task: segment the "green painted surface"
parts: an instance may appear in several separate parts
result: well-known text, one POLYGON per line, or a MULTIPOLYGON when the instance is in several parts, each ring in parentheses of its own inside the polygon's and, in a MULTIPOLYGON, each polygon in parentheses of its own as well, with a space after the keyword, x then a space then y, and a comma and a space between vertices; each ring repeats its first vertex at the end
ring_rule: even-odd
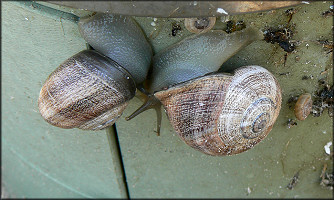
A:
MULTIPOLYGON (((284 51, 276 44, 271 44, 264 41, 258 41, 245 48, 223 65, 222 71, 229 70, 245 65, 255 64, 265 67, 275 75, 281 85, 283 96, 282 109, 274 127, 266 139, 249 151, 234 156, 224 157, 214 157, 203 154, 189 147, 181 141, 169 123, 165 114, 163 119, 161 137, 155 135, 156 124, 155 111, 151 110, 128 122, 123 119, 133 112, 141 103, 138 97, 133 99, 116 125, 119 136, 130 196, 140 198, 154 197, 169 198, 178 197, 197 198, 212 197, 219 198, 236 197, 243 198, 331 198, 333 194, 331 190, 325 189, 320 186, 320 175, 325 163, 330 173, 332 169, 333 158, 324 152, 324 145, 333 140, 332 133, 332 120, 327 113, 327 108, 321 117, 310 116, 304 121, 297 121, 298 125, 290 128, 285 125, 289 118, 295 119, 293 110, 288 108, 287 101, 291 95, 299 95, 305 92, 314 93, 318 88, 318 79, 325 78, 333 85, 332 54, 327 52, 316 40, 332 40, 332 17, 325 18, 320 15, 329 9, 331 2, 314 2, 295 7, 297 11, 293 16, 290 24, 295 24, 293 40, 300 41, 296 52, 289 54, 284 67, 284 51), (286 189, 289 182, 298 171, 300 179, 292 190, 286 189), (312 75, 314 79, 302 80, 304 75, 312 75), (321 74, 325 69, 329 69, 327 74, 321 74), (288 71, 289 75, 278 75, 288 71)), ((152 27, 153 18, 140 18, 136 18, 147 34, 156 52, 180 40, 190 34, 183 26, 183 19, 159 19, 155 21, 156 26, 152 27), (179 23, 183 29, 175 37, 171 36, 172 23, 179 23)), ((285 14, 287 8, 266 12, 234 16, 230 16, 229 20, 243 20, 246 25, 262 29, 286 24, 288 18, 285 14)), ((225 22, 218 18, 214 29, 221 29, 227 26, 225 22)))
POLYGON ((2 180, 10 196, 32 198, 41 197, 45 198, 56 197, 78 198, 93 197, 125 197, 126 193, 117 152, 114 147, 110 148, 109 142, 114 143, 115 139, 112 130, 95 132, 75 130, 65 130, 51 126, 43 120, 38 111, 37 102, 40 89, 49 74, 62 62, 69 57, 86 48, 85 42, 81 37, 74 19, 71 15, 43 7, 30 6, 28 4, 13 2, 2 2, 2 132, 2 180))
MULTIPOLYGON (((180 140, 164 114, 160 137, 156 136, 154 131, 156 127, 155 114, 153 110, 148 111, 128 122, 123 119, 134 111, 142 103, 137 97, 133 99, 116 125, 122 154, 130 197, 158 197, 163 198, 184 197, 191 198, 198 197, 285 198, 302 197, 325 198, 332 197, 332 192, 319 186, 319 177, 325 163, 332 172, 332 158, 324 152, 324 145, 333 140, 332 120, 325 111, 321 117, 310 116, 304 121, 299 121, 297 126, 287 128, 286 123, 289 118, 295 119, 293 111, 288 108, 287 101, 290 95, 298 95, 307 92, 313 93, 318 89, 317 82, 320 78, 326 78, 333 85, 333 72, 332 53, 328 54, 316 40, 332 39, 332 18, 323 18, 320 13, 329 10, 330 2, 315 2, 295 7, 297 11, 293 16, 290 24, 295 24, 293 39, 299 41, 297 51, 288 55, 286 65, 283 66, 285 52, 276 44, 270 44, 263 41, 257 41, 238 53, 223 65, 222 70, 230 70, 244 65, 255 64, 265 67, 275 75, 281 85, 283 94, 282 110, 273 129, 267 138, 252 149, 239 155, 224 157, 214 157, 203 154, 189 147, 180 140), (286 188, 291 179, 299 171, 299 180, 291 191, 286 188), (302 80, 304 75, 312 75, 314 79, 302 80), (288 71, 289 75, 278 75, 288 71)), ((2 6, 2 152, 2 178, 9 193, 21 197, 89 197, 124 197, 125 194, 116 146, 116 137, 111 130, 96 132, 73 130, 65 130, 50 126, 39 115, 37 105, 39 91, 45 79, 62 61, 86 47, 71 14, 82 16, 91 12, 51 5, 45 2, 40 4, 64 11, 50 14, 50 10, 30 7, 22 3, 4 2, 2 6)), ((135 17, 149 39, 155 53, 191 34, 183 27, 183 19, 159 19, 135 17), (182 28, 175 37, 171 35, 172 24, 179 24, 182 28)), ((243 20, 247 26, 253 26, 261 29, 286 24, 288 18, 284 13, 287 8, 274 11, 218 18, 214 29, 225 29, 227 19, 236 21, 243 20)))

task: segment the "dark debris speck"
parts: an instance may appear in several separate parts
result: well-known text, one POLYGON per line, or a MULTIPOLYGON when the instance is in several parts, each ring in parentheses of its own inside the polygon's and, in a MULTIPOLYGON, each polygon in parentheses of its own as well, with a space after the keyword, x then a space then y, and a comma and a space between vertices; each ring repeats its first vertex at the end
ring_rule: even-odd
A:
POLYGON ((290 28, 276 29, 271 29, 271 28, 265 31, 264 32, 264 39, 266 42, 274 44, 274 43, 278 43, 281 48, 285 51, 287 52, 291 52, 295 50, 295 44, 289 40, 292 38, 293 34, 292 30, 288 29, 290 28))
POLYGON ((227 26, 225 30, 226 33, 231 33, 237 31, 239 31, 245 28, 246 28, 246 26, 243 21, 240 21, 236 22, 232 20, 228 21, 226 24, 227 26))
POLYGON ((319 117, 323 113, 324 109, 328 108, 328 113, 330 117, 333 117, 334 100, 334 94, 333 96, 334 90, 333 85, 331 86, 327 85, 326 81, 324 79, 320 79, 319 82, 319 86, 321 88, 317 91, 316 91, 311 112, 314 117, 319 117))
POLYGON ((181 26, 180 25, 176 23, 172 23, 172 36, 176 36, 178 31, 182 30, 181 26))
POLYGON ((287 128, 290 128, 297 125, 297 122, 296 121, 292 119, 288 119, 287 124, 287 128))

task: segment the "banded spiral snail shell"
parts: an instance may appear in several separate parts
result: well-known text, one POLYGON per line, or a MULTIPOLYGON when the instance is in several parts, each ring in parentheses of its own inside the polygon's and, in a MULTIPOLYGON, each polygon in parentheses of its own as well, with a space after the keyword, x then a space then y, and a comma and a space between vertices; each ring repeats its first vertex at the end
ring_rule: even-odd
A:
POLYGON ((196 33, 196 34, 208 32, 210 30, 214 27, 216 21, 216 17, 200 17, 198 18, 185 18, 185 22, 184 23, 186 28, 189 32, 196 33))
POLYGON ((263 68, 258 66, 248 66, 237 69, 233 76, 222 74, 217 74, 201 77, 194 80, 188 81, 166 90, 155 93, 154 96, 162 102, 172 126, 186 144, 207 154, 214 155, 230 155, 243 152, 251 148, 265 138, 273 127, 279 113, 281 105, 281 92, 280 87, 276 79, 270 72, 263 68))
POLYGON ((237 154, 249 149, 266 137, 272 128, 281 108, 281 90, 279 84, 273 75, 267 70, 259 66, 247 66, 236 70, 234 75, 220 74, 211 74, 218 70, 223 63, 241 49, 252 42, 263 38, 262 33, 251 28, 247 28, 243 30, 229 34, 219 31, 213 31, 191 36, 175 44, 156 54, 153 59, 153 73, 150 90, 154 95, 129 117, 132 118, 152 105, 155 100, 161 102, 172 126, 184 142, 190 146, 206 154, 219 156, 237 154))
POLYGON ((295 115, 298 120, 305 120, 310 113, 312 109, 312 104, 313 104, 311 96, 311 94, 307 93, 303 94, 298 98, 298 99, 295 105, 295 112, 294 110, 295 115))

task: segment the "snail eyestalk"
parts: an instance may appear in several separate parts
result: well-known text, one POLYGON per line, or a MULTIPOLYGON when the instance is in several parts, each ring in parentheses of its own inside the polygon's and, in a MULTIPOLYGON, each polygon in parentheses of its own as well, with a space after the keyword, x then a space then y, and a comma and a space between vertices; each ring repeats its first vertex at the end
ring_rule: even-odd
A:
POLYGON ((147 97, 145 101, 141 107, 140 107, 129 116, 124 119, 127 121, 128 121, 132 119, 143 112, 150 109, 155 109, 157 116, 157 136, 161 135, 160 134, 161 122, 162 117, 161 110, 161 104, 159 100, 155 97, 152 95, 147 95, 147 97))

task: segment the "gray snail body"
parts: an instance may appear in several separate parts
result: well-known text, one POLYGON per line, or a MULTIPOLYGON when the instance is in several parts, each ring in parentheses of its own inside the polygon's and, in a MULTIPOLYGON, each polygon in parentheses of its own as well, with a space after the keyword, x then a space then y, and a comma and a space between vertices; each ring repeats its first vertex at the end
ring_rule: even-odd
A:
POLYGON ((228 34, 223 31, 217 30, 190 36, 156 54, 153 58, 153 66, 151 91, 159 91, 164 88, 198 77, 202 76, 208 73, 215 72, 219 69, 224 62, 234 55, 240 50, 254 41, 263 38, 262 33, 251 28, 246 28, 244 30, 228 34))
POLYGON ((144 33, 132 18, 117 15, 101 14, 97 14, 91 17, 81 18, 78 24, 79 30, 85 41, 102 54, 111 58, 124 68, 129 71, 136 83, 142 83, 146 78, 148 70, 149 69, 152 57, 152 52, 151 47, 145 37, 144 33))
POLYGON ((99 130, 107 127, 113 124, 119 118, 126 107, 130 99, 134 97, 136 90, 136 85, 144 81, 150 66, 152 55, 152 51, 150 46, 146 39, 144 34, 140 28, 131 17, 116 16, 105 14, 97 14, 91 17, 80 19, 79 24, 79 29, 84 39, 96 50, 84 50, 71 57, 62 63, 48 78, 42 87, 38 101, 39 110, 44 119, 52 125, 63 128, 76 128, 92 130, 99 130))
POLYGON ((206 154, 217 156, 231 155, 243 152, 251 148, 266 137, 275 123, 281 107, 281 89, 275 77, 267 70, 259 66, 250 66, 239 68, 232 74, 211 74, 217 71, 224 62, 242 48, 254 41, 262 38, 262 33, 249 28, 242 31, 228 34, 218 30, 191 36, 171 46, 155 55, 153 59, 153 75, 150 90, 153 94, 148 101, 131 115, 130 119, 146 109, 151 108, 154 101, 161 102, 172 126, 181 139, 190 146, 206 154))

